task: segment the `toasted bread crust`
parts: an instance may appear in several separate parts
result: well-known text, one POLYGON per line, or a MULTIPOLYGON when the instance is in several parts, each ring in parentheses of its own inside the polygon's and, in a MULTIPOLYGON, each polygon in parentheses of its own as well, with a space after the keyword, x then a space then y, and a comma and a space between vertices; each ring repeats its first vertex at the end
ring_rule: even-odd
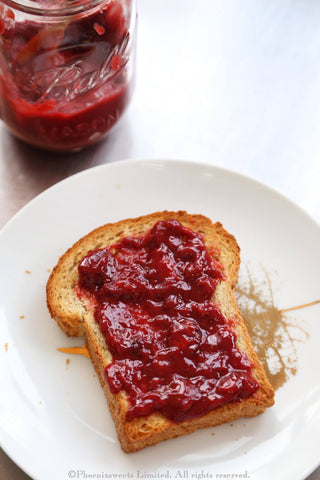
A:
POLYGON ((69 336, 84 336, 91 359, 105 393, 121 445, 125 452, 133 452, 167 439, 190 433, 198 429, 232 421, 240 417, 251 417, 259 414, 274 403, 274 392, 254 351, 244 323, 233 295, 233 290, 237 282, 240 263, 240 249, 234 237, 226 231, 219 222, 213 224, 208 218, 201 215, 191 215, 183 211, 175 212, 164 211, 136 218, 124 220, 97 228, 74 244, 60 259, 50 275, 47 285, 47 303, 49 311, 60 327, 69 336), (251 397, 238 402, 227 404, 217 408, 200 418, 189 420, 176 424, 157 412, 147 417, 135 418, 129 422, 125 420, 128 407, 125 391, 115 395, 111 393, 104 377, 105 368, 112 361, 112 357, 93 315, 93 306, 87 298, 77 296, 78 264, 89 250, 99 248, 116 243, 126 236, 143 234, 153 226, 158 220, 176 219, 182 224, 203 235, 204 240, 209 250, 223 264, 226 277, 226 281, 219 283, 212 301, 218 304, 225 317, 230 321, 230 326, 237 335, 237 347, 247 355, 253 366, 252 373, 260 385, 258 391, 251 397))

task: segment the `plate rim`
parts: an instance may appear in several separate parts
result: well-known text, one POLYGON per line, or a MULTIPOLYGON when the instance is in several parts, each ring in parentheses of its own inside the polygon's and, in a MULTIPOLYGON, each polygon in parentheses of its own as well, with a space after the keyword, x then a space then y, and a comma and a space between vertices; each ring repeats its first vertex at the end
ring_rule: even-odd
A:
POLYGON ((178 158, 174 159, 166 158, 142 158, 126 158, 121 160, 113 161, 90 167, 73 174, 57 182, 40 192, 32 198, 8 219, 6 223, 0 228, 0 239, 4 231, 8 229, 25 210, 32 207, 35 203, 55 189, 68 183, 76 180, 74 179, 93 173, 98 170, 106 170, 122 166, 137 164, 141 165, 153 162, 169 165, 169 164, 182 165, 184 164, 190 167, 195 167, 208 168, 220 173, 233 176, 261 187, 296 208, 302 214, 312 222, 320 229, 320 222, 305 209, 288 196, 267 183, 250 175, 222 166, 212 164, 208 162, 187 159, 187 160, 178 158))

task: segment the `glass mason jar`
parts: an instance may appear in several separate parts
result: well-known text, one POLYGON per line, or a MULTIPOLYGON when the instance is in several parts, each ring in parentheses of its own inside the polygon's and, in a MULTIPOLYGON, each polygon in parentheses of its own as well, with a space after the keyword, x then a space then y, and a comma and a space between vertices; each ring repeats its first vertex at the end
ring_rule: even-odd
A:
POLYGON ((135 0, 0 0, 0 116, 12 134, 26 142, 38 147, 55 151, 77 151, 100 140, 119 119, 129 102, 133 87, 136 27, 136 15, 135 0))

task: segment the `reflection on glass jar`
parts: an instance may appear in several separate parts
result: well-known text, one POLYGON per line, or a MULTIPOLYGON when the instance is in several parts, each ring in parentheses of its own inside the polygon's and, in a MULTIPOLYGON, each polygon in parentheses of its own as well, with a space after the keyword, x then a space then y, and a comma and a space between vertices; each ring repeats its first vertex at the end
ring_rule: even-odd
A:
POLYGON ((13 134, 28 143, 41 148, 57 151, 74 151, 79 150, 100 140, 118 120, 128 104, 132 92, 134 69, 136 15, 135 0, 0 0, 0 114, 2 119, 13 134))

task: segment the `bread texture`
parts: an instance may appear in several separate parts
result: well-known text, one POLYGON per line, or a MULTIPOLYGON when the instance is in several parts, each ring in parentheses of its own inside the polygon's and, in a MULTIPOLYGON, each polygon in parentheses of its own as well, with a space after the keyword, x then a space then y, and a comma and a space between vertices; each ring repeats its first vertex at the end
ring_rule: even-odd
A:
POLYGON ((84 336, 91 359, 105 393, 121 446, 125 452, 135 452, 147 446, 156 444, 161 441, 190 433, 200 428, 211 427, 243 417, 252 417, 260 414, 274 403, 274 392, 266 376, 263 368, 253 348, 243 320, 236 303, 233 292, 237 282, 240 263, 240 250, 235 238, 224 229, 221 223, 212 223, 210 219, 201 215, 189 214, 183 211, 174 212, 164 211, 101 226, 76 242, 59 260, 52 272, 47 283, 47 305, 50 313, 61 329, 69 336, 84 336), (144 234, 158 221, 175 219, 185 226, 202 235, 208 249, 212 247, 219 253, 219 261, 223 266, 226 280, 219 282, 211 301, 219 306, 221 312, 229 320, 236 335, 238 349, 246 354, 253 367, 251 373, 259 384, 259 388, 252 396, 242 400, 222 405, 199 418, 175 423, 157 412, 148 416, 134 418, 129 421, 125 420, 129 405, 124 390, 117 394, 112 394, 105 379, 104 372, 112 357, 100 328, 94 318, 94 307, 88 298, 78 295, 77 287, 78 281, 78 265, 88 251, 115 244, 125 237, 144 234))

